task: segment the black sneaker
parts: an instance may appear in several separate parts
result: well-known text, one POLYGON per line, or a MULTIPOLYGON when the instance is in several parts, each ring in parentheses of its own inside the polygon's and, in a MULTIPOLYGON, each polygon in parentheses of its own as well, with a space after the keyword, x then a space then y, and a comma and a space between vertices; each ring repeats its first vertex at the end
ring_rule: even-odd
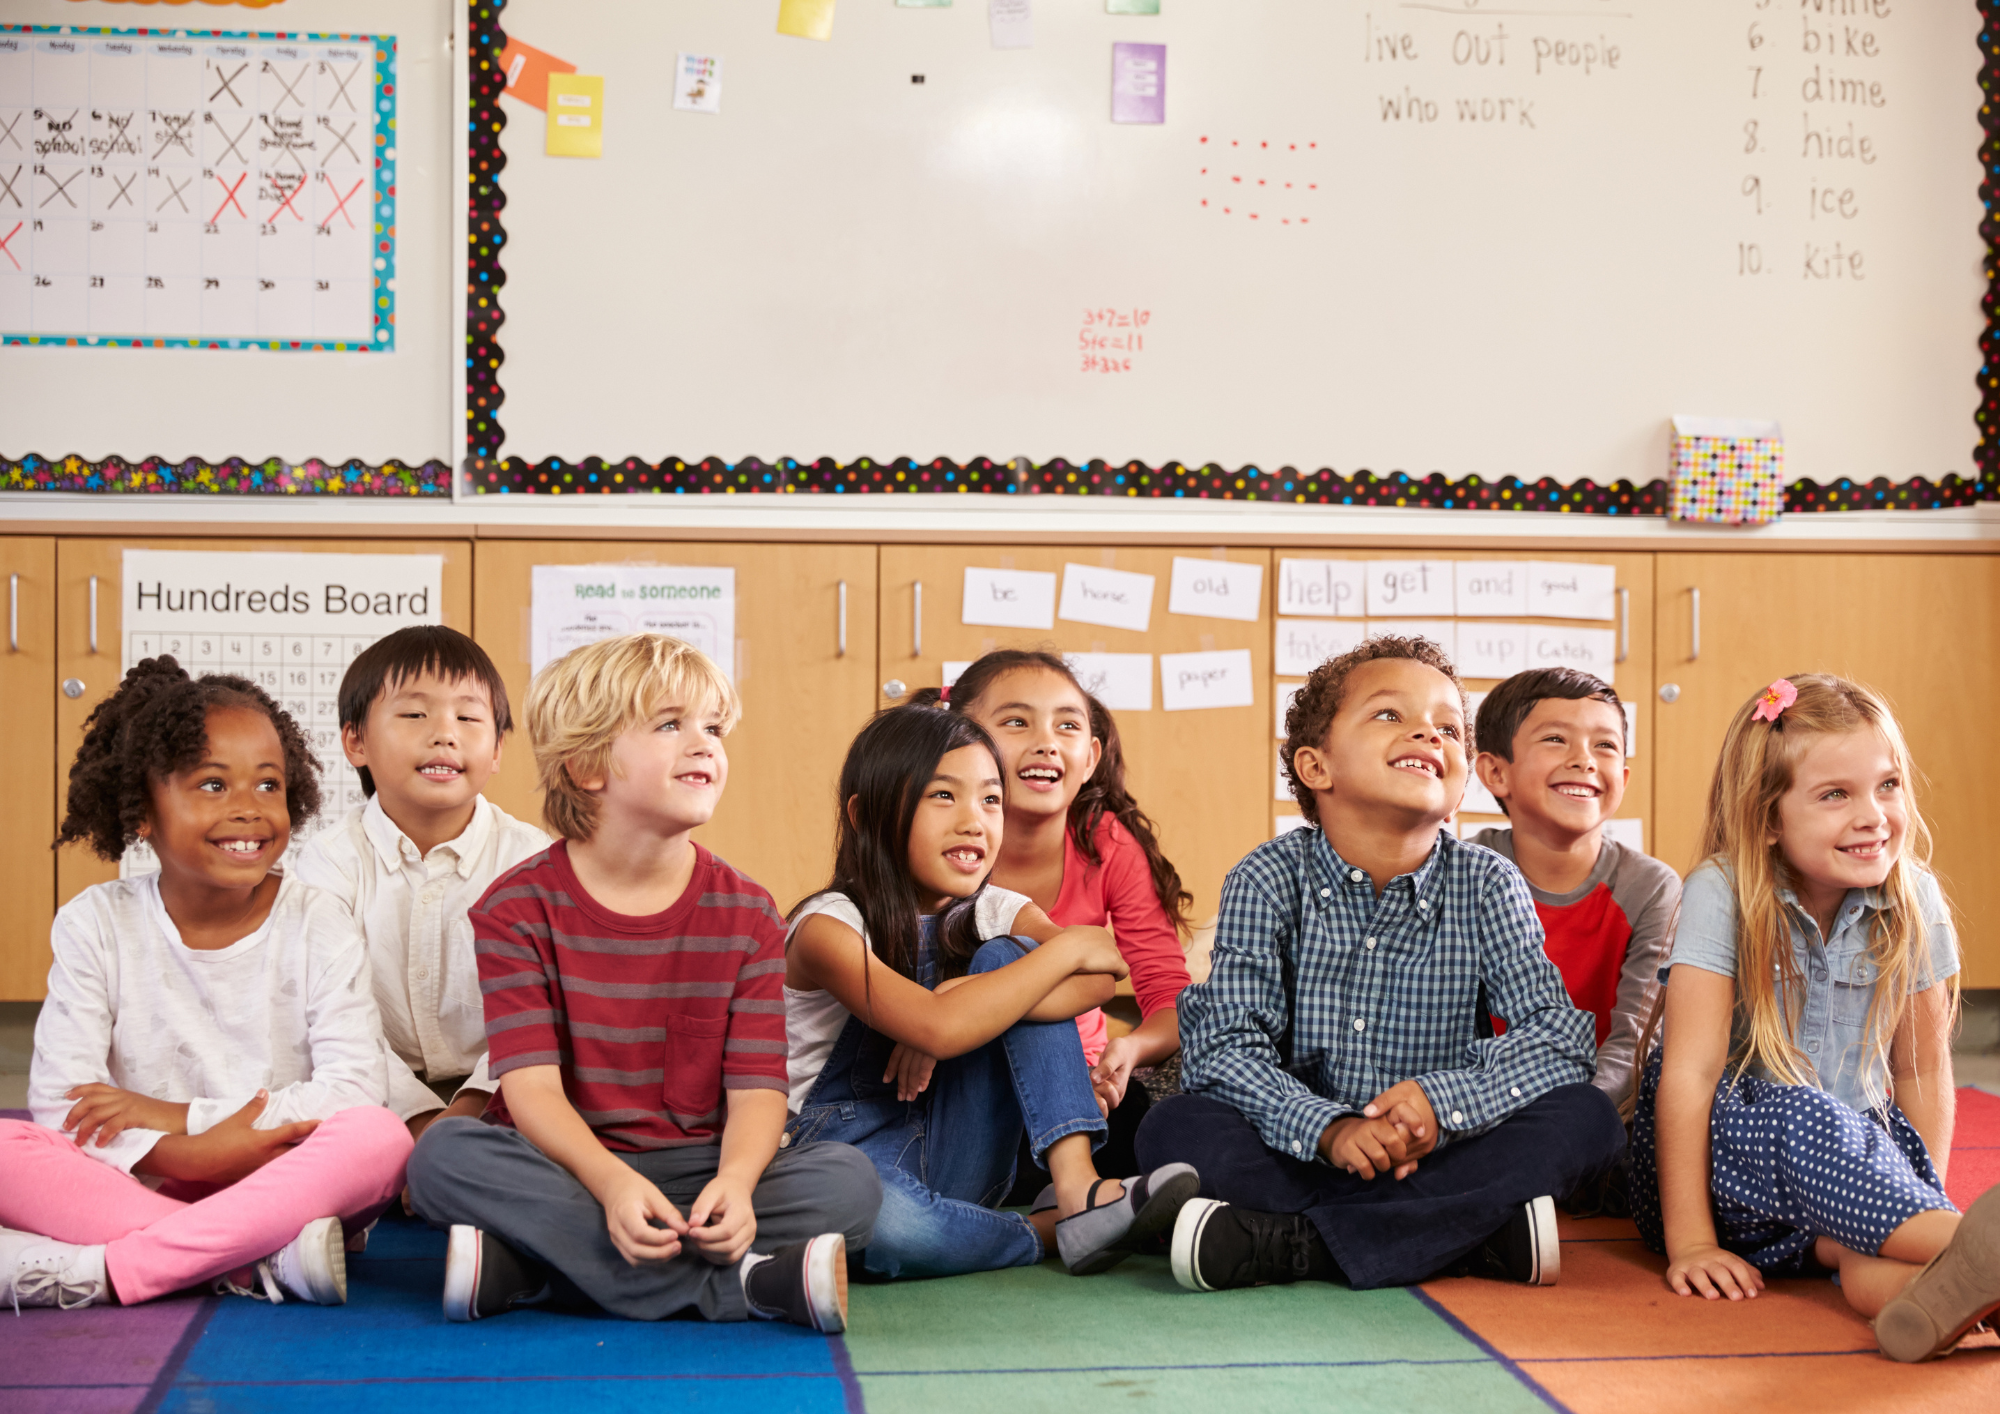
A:
POLYGON ((1551 1286, 1557 1284, 1560 1272, 1560 1246, 1557 1233, 1555 1206, 1551 1197, 1543 1195, 1516 1208, 1508 1221, 1465 1259, 1468 1275, 1525 1284, 1551 1286))
POLYGON ((1338 1281, 1340 1272, 1314 1226, 1304 1216, 1257 1212, 1210 1199, 1194 1198, 1181 1207, 1173 1232, 1170 1257, 1175 1280, 1187 1290, 1210 1291, 1311 1280, 1338 1281))
POLYGON ((491 1234, 469 1225, 452 1225, 449 1235, 443 1305, 447 1321, 468 1322, 501 1314, 516 1306, 532 1304, 547 1295, 550 1286, 521 1256, 491 1234))
POLYGON ((848 1300, 845 1237, 840 1233, 829 1233, 783 1248, 751 1266, 743 1278, 744 1293, 752 1315, 766 1320, 782 1320, 828 1334, 839 1333, 846 1329, 848 1300))

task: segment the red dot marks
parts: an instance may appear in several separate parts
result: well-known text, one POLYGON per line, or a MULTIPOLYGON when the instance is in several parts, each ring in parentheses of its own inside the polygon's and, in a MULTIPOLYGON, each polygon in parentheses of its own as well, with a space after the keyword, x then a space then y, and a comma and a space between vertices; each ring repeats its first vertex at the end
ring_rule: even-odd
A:
POLYGON ((1268 149, 1269 145, 1268 141, 1262 141, 1259 148, 1268 149))
POLYGON ((1289 190, 1293 188, 1293 183, 1289 182, 1285 182, 1285 188, 1289 190))
POLYGON ((1289 150, 1293 151, 1297 150, 1297 143, 1293 143, 1289 145, 1289 150))
POLYGON ((1309 190, 1317 190, 1317 184, 1312 182, 1309 186, 1309 190))
POLYGON ((1260 187, 1266 185, 1266 181, 1263 179, 1258 179, 1257 183, 1260 187))
POLYGON ((1236 147, 1241 144, 1236 140, 1232 140, 1231 145, 1232 147, 1236 147))
POLYGON ((1231 214, 1231 208, 1224 207, 1224 214, 1231 214))
POLYGON ((1205 168, 1201 168, 1201 175, 1207 175, 1209 169, 1205 168))
POLYGON ((1208 199, 1202 199, 1200 204, 1204 207, 1208 207, 1208 199))
POLYGON ((1208 137, 1204 135, 1199 140, 1201 144, 1205 144, 1209 141, 1208 137))
POLYGON ((1232 176, 1232 182, 1240 184, 1242 178, 1239 176, 1232 176))
POLYGON ((1256 220, 1259 219, 1258 214, 1256 213, 1250 213, 1248 217, 1252 220, 1256 220))

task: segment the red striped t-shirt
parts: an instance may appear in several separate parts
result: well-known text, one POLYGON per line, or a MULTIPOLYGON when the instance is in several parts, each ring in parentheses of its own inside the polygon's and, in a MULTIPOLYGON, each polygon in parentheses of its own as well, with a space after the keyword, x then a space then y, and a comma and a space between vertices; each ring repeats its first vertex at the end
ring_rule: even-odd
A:
MULTIPOLYGON (((788 1089, 783 983, 785 927, 768 892, 697 844, 695 868, 681 899, 661 914, 640 917, 610 912, 583 891, 561 841, 498 877, 471 912, 493 1077, 531 1065, 559 1064, 568 1098, 608 1149, 638 1151, 719 1141, 725 1089, 788 1089)), ((503 1099, 497 1093, 487 1115, 510 1124, 503 1099)))

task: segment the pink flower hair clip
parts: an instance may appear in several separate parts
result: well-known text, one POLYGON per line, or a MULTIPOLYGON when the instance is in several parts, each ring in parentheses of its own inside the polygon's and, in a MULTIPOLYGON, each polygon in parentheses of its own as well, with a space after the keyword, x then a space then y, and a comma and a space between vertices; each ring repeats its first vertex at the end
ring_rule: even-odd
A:
POLYGON ((1762 720, 1777 724, 1782 713, 1796 702, 1798 695, 1797 687, 1789 680, 1781 678, 1769 685, 1761 694, 1752 715, 1752 720, 1762 720))

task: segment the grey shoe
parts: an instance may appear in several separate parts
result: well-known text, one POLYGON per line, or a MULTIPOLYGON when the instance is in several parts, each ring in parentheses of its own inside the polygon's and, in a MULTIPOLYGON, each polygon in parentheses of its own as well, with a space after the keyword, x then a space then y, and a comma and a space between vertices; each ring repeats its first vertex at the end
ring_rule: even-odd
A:
POLYGON ((1126 1181, 1121 1198, 1101 1206, 1094 1204, 1098 1185, 1091 1186, 1090 1207, 1056 1224, 1057 1250, 1070 1274, 1082 1276, 1104 1271, 1127 1258, 1134 1250, 1174 1224, 1182 1206, 1198 1192, 1200 1180, 1194 1167, 1178 1162, 1126 1181))
POLYGON ((1055 1209, 1059 1206, 1054 1186, 1051 1182, 1041 1190, 1031 1204, 1030 1211, 1031 1215, 1055 1209))

